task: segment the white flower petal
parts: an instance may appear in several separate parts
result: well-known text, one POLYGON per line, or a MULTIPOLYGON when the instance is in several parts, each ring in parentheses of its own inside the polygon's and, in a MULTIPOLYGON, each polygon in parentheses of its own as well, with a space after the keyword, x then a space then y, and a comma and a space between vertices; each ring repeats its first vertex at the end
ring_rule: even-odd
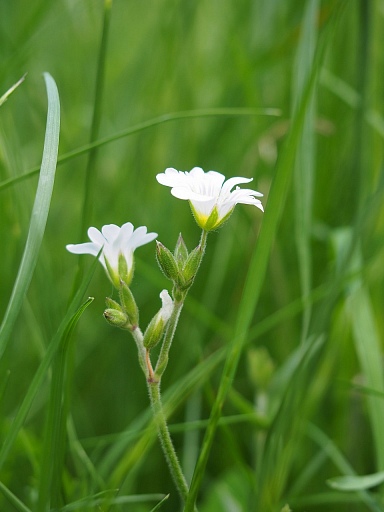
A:
POLYGON ((252 181, 253 180, 252 178, 232 177, 225 182, 222 188, 221 194, 224 196, 230 192, 234 186, 243 183, 248 183, 252 181))
POLYGON ((113 242, 118 236, 120 232, 120 228, 116 225, 114 224, 110 224, 102 227, 102 231, 101 229, 102 234, 107 241, 109 243, 113 243, 113 242))
POLYGON ((124 247, 126 247, 130 245, 130 240, 134 231, 134 227, 132 223, 129 222, 122 225, 117 236, 114 241, 113 245, 115 250, 119 250, 119 248, 124 247))
POLYGON ((167 168, 164 173, 157 174, 156 178, 159 183, 166 186, 173 187, 181 185, 184 185, 186 181, 185 174, 176 170, 172 168, 167 168))
POLYGON ((171 189, 171 193, 174 197, 185 200, 198 201, 203 201, 201 202, 213 200, 212 199, 216 196, 209 195, 205 195, 204 193, 198 193, 186 187, 174 187, 171 189))
POLYGON ((104 237, 100 231, 96 228, 91 226, 88 230, 87 234, 91 241, 99 245, 101 247, 100 248, 104 245, 106 241, 104 237))
POLYGON ((87 243, 75 244, 70 244, 66 245, 66 249, 70 252, 74 254, 89 254, 95 256, 99 253, 101 247, 94 243, 90 242, 85 242, 87 243))
POLYGON ((162 301, 161 316, 164 322, 167 323, 173 311, 173 301, 169 294, 167 290, 162 290, 161 294, 160 292, 160 297, 162 301))

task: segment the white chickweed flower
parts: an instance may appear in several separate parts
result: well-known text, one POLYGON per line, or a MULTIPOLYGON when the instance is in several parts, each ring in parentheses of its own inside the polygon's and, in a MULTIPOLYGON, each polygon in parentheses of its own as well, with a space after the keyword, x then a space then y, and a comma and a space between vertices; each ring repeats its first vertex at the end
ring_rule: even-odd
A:
POLYGON ((171 194, 179 199, 188 200, 190 203, 192 211, 199 226, 206 231, 216 229, 227 220, 236 205, 240 203, 253 205, 263 211, 263 207, 261 201, 255 198, 264 195, 259 192, 249 189, 241 189, 237 185, 234 191, 231 191, 234 186, 242 183, 247 183, 253 180, 241 177, 233 177, 225 181, 225 176, 215 171, 204 172, 200 167, 195 167, 189 172, 178 171, 173 168, 167 168, 164 173, 157 174, 156 179, 160 184, 171 187, 171 194))
POLYGON ((94 256, 98 255, 101 249, 99 260, 105 269, 108 276, 116 288, 120 288, 120 278, 129 286, 133 276, 134 265, 133 254, 135 249, 152 241, 158 236, 157 233, 147 233, 147 227, 141 226, 134 230, 133 224, 129 222, 124 224, 120 227, 113 224, 106 225, 102 227, 101 232, 95 227, 88 228, 88 236, 91 242, 76 244, 70 244, 65 247, 70 252, 76 254, 89 254, 94 256))
POLYGON ((161 307, 160 313, 161 317, 165 324, 167 323, 172 313, 173 309, 173 301, 169 294, 167 290, 164 289, 160 294, 160 297, 162 301, 162 309, 161 307))

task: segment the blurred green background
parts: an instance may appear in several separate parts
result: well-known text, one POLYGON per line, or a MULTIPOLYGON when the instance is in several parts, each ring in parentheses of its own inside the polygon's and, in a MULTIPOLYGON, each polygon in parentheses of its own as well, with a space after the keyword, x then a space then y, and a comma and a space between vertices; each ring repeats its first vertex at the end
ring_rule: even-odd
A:
MULTIPOLYGON (((238 417, 236 423, 219 427, 200 493, 199 510, 280 510, 286 502, 295 510, 383 510, 380 489, 371 494, 343 494, 329 489, 325 480, 353 470, 360 475, 384 470, 383 446, 374 412, 383 410, 382 367, 384 249, 383 171, 383 42, 384 6, 383 0, 317 1, 246 0, 148 1, 114 0, 111 5, 102 94, 96 106, 101 117, 97 140, 167 113, 214 108, 280 109, 280 115, 223 115, 180 119, 154 125, 98 148, 86 182, 89 152, 67 160, 58 167, 46 232, 32 282, 0 367, 2 377, 1 436, 5 437, 42 357, 67 308, 72 295, 78 260, 64 249, 66 244, 87 241, 86 227, 129 222, 159 233, 159 240, 172 250, 181 231, 190 250, 198 243, 199 232, 186 203, 176 200, 154 178, 168 166, 187 171, 196 166, 254 179, 251 187, 264 193, 265 214, 249 206, 238 206, 228 224, 208 238, 207 253, 183 312, 163 384, 163 391, 175 386, 182 390, 187 373, 228 343, 239 312, 238 307, 261 226, 268 213, 268 197, 278 170, 286 165, 288 180, 281 194, 279 227, 272 234, 267 268, 260 271, 261 292, 236 377, 222 414, 238 417), (87 190, 92 203, 85 227, 83 201, 87 190), (314 81, 309 102, 302 99, 311 71, 314 81), (301 105, 305 117, 302 129, 292 119, 301 105), (287 145, 289 131, 300 130, 294 145, 287 145), (259 373, 271 369, 263 383, 259 373), (372 359, 379 364, 369 372, 372 359)), ((0 109, 0 186, 41 164, 47 104, 42 72, 48 71, 57 83, 62 106, 59 157, 90 142, 104 12, 103 1, 48 0, 29 2, 0 0, 0 96, 26 72, 26 79, 0 109)), ((172 494, 162 510, 179 510, 179 502, 156 439, 136 447, 147 423, 136 423, 148 407, 148 397, 132 340, 124 332, 112 328, 103 320, 104 297, 115 293, 99 265, 87 293, 96 299, 80 320, 74 344, 73 379, 70 386, 72 439, 79 439, 96 473, 80 462, 79 451, 68 450, 63 478, 63 503, 119 486, 121 495, 151 493, 172 494), (115 435, 125 431, 138 433, 121 448, 115 435), (128 461, 120 474, 110 477, 122 461, 128 461), (114 447, 117 455, 107 461, 114 447)), ((6 310, 25 243, 38 177, 34 175, 0 188, 0 311, 6 310)), ((0 481, 33 510, 37 487, 50 378, 48 374, 0 475, 0 481)), ((169 422, 180 427, 172 434, 188 479, 192 474, 203 432, 200 425, 187 429, 189 423, 209 416, 223 365, 223 359, 191 390, 184 392, 169 422)), ((154 243, 137 250, 137 268, 132 288, 139 306, 143 329, 160 305, 159 292, 170 285, 156 266, 154 243)), ((112 510, 150 511, 156 500, 116 506, 112 510)), ((0 510, 18 510, 0 494, 0 510)), ((83 256, 83 264, 88 268, 92 258, 83 256)))

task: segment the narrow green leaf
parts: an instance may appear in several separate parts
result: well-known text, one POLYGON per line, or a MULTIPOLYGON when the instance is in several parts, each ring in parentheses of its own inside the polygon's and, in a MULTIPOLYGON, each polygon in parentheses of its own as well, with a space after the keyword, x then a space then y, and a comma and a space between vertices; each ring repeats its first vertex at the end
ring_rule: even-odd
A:
MULTIPOLYGON (((113 135, 102 138, 62 155, 58 159, 58 164, 64 163, 76 157, 87 153, 93 149, 98 148, 126 137, 156 126, 173 121, 196 118, 216 117, 265 116, 280 116, 282 112, 278 109, 266 108, 211 108, 207 109, 200 109, 168 113, 137 124, 113 135)), ((40 168, 36 167, 17 177, 8 179, 0 183, 0 191, 32 177, 38 173, 40 168)))
POLYGON ((161 508, 164 503, 168 500, 170 495, 168 494, 152 509, 151 510, 150 512, 155 512, 161 508))
POLYGON ((357 476, 349 475, 337 477, 327 480, 327 484, 332 488, 341 491, 350 492, 357 491, 366 490, 379 485, 384 482, 384 471, 368 475, 361 476, 357 476))
POLYGON ((25 74, 12 86, 0 97, 0 106, 5 103, 5 102, 8 98, 20 84, 24 81, 26 74, 25 74))
POLYGON ((251 260, 242 297, 239 306, 239 310, 233 338, 230 345, 228 354, 217 394, 210 417, 210 421, 203 442, 199 458, 197 462, 184 512, 193 512, 198 494, 221 413, 222 406, 232 383, 246 338, 260 294, 263 281, 261 277, 266 275, 266 269, 271 248, 274 240, 288 190, 296 155, 296 148, 301 136, 304 125, 305 116, 316 82, 317 76, 323 61, 326 46, 329 42, 332 31, 338 18, 336 15, 330 22, 327 30, 323 32, 311 70, 299 105, 292 120, 291 129, 281 153, 267 203, 258 242, 251 260))
MULTIPOLYGON (((80 306, 81 302, 98 262, 96 257, 70 305, 67 312, 60 325, 55 335, 51 341, 45 354, 37 370, 20 407, 14 419, 10 429, 2 445, 0 453, 0 471, 13 445, 29 411, 37 392, 46 376, 47 372, 64 334, 68 326, 73 320, 74 315, 80 306)), ((88 299, 87 304, 92 299, 88 299)))
POLYGON ((37 509, 37 511, 44 511, 49 509, 49 506, 59 508, 61 478, 63 470, 63 462, 65 450, 65 434, 67 415, 63 405, 65 401, 64 397, 65 377, 67 362, 68 345, 75 326, 86 308, 93 302, 93 298, 88 298, 79 308, 71 318, 66 326, 60 341, 52 369, 51 394, 44 440, 43 457, 40 473, 39 499, 37 509))
POLYGON ((12 504, 14 508, 20 512, 31 512, 31 510, 23 503, 0 481, 0 490, 10 503, 12 504))
MULTIPOLYGON (((294 172, 295 206, 295 236, 299 265, 301 292, 305 307, 303 312, 302 333, 302 341, 306 340, 311 314, 311 304, 309 297, 311 286, 312 263, 311 258, 311 244, 313 192, 315 169, 315 133, 316 107, 315 88, 313 89, 305 114, 304 125, 297 149, 294 172)), ((293 108, 296 109, 298 101, 303 93, 306 81, 310 75, 316 47, 317 31, 317 19, 319 4, 319 0, 310 0, 307 4, 302 25, 302 32, 296 57, 295 68, 293 76, 293 108)))
POLYGON ((5 350, 31 280, 37 261, 46 225, 52 193, 56 168, 59 138, 60 118, 60 106, 57 88, 53 78, 46 72, 44 75, 48 98, 48 108, 45 138, 43 154, 39 180, 32 213, 28 235, 23 255, 10 299, 0 329, 0 359, 5 350))
MULTIPOLYGON (((116 496, 118 489, 114 490, 106 490, 70 503, 60 508, 60 512, 68 512, 82 510, 99 510, 100 506, 105 506, 107 502, 109 507, 116 505, 139 503, 147 502, 157 500, 162 500, 151 510, 156 510, 158 506, 166 500, 169 495, 165 496, 162 494, 142 494, 123 496, 116 496)), ((103 510, 107 510, 104 507, 103 510)))

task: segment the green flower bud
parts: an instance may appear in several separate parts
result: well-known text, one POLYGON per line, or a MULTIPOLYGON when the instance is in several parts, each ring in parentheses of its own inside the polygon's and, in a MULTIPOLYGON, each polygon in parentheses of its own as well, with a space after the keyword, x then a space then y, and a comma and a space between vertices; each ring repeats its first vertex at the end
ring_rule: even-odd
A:
POLYGON ((105 301, 108 309, 115 309, 119 311, 123 312, 123 308, 121 307, 119 303, 112 299, 108 297, 106 297, 105 301))
POLYGON ((247 355, 248 357, 248 368, 249 376, 255 386, 261 390, 265 390, 269 384, 272 378, 275 371, 275 365, 266 348, 262 347, 254 348, 249 350, 247 355))
POLYGON ((167 278, 173 281, 178 280, 179 275, 179 271, 177 263, 172 253, 160 242, 156 241, 156 254, 158 263, 162 271, 167 278))
POLYGON ((175 248, 174 255, 175 259, 180 269, 182 269, 188 257, 188 250, 186 246, 182 236, 180 232, 179 237, 175 248))
POLYGON ((144 346, 147 350, 150 350, 156 346, 160 341, 164 332, 167 323, 172 313, 173 309, 173 302, 166 289, 159 294, 162 300, 162 307, 157 314, 153 317, 146 330, 144 334, 144 338, 143 342, 144 346))
POLYGON ((199 244, 189 255, 183 269, 182 274, 186 284, 189 286, 191 285, 197 272, 201 262, 203 254, 203 250, 199 244))
POLYGON ((139 319, 139 312, 135 300, 131 291, 125 282, 122 279, 120 282, 119 294, 121 303, 122 304, 124 313, 126 314, 130 324, 134 327, 138 325, 139 319))
POLYGON ((128 318, 126 314, 116 309, 109 308, 104 311, 104 317, 109 324, 113 326, 123 328, 127 326, 128 322, 128 318))

